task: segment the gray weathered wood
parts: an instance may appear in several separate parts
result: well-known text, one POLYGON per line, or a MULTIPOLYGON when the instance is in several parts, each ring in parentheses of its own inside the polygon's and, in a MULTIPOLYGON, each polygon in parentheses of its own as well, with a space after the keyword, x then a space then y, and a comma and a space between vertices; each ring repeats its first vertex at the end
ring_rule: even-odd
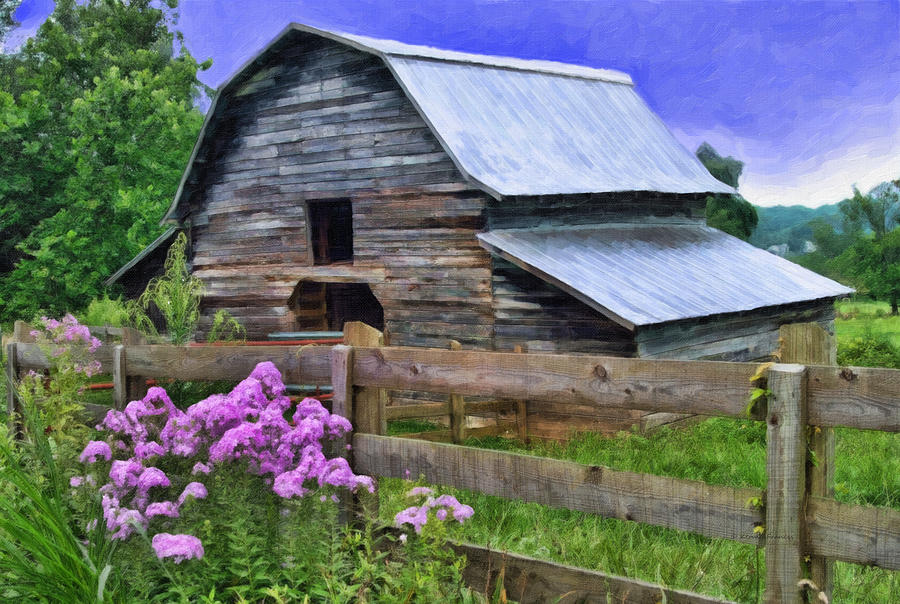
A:
POLYGON ((466 557, 466 566, 462 576, 470 588, 488 596, 492 595, 500 577, 507 597, 511 600, 523 604, 536 604, 548 602, 576 602, 588 604, 608 604, 612 602, 624 602, 638 604, 657 604, 662 601, 672 604, 725 604, 724 600, 596 571, 580 568, 469 544, 450 543, 450 547, 466 557))
MULTIPOLYGON (((352 421, 354 404, 353 379, 352 371, 353 348, 345 345, 336 345, 331 349, 330 358, 333 390, 332 407, 332 413, 348 418, 352 421)), ((346 525, 355 515, 356 507, 354 497, 344 497, 339 508, 339 522, 346 525)), ((349 434, 333 440, 333 455, 348 458, 352 464, 353 458, 347 447, 350 441, 349 434)))
POLYGON ((806 510, 807 536, 806 550, 818 557, 841 560, 858 564, 871 565, 893 570, 900 570, 900 511, 889 508, 853 505, 837 502, 832 499, 812 496, 808 499, 806 510))
MULTIPOLYGON (((781 342, 780 353, 782 362, 789 363, 836 365, 836 347, 834 339, 821 325, 814 323, 796 323, 781 326, 779 332, 781 342)), ((806 473, 806 496, 833 497, 834 493, 833 487, 835 463, 835 437, 833 428, 810 426, 808 430, 808 446, 812 456, 807 460, 806 473)), ((834 566, 832 562, 820 556, 811 555, 809 561, 810 577, 819 589, 830 599, 833 591, 834 566)))
MULTIPOLYGON (((460 443, 464 441, 466 437, 466 412, 464 399, 461 395, 451 393, 449 398, 450 416, 450 428, 452 436, 453 443, 460 443)), ((458 351, 462 349, 461 344, 455 340, 451 340, 449 347, 451 351, 458 351)))
POLYGON ((355 471, 366 474, 402 478, 408 469, 413 475, 424 475, 427 482, 562 508, 694 532, 711 537, 724 538, 755 544, 760 540, 752 529, 763 521, 762 512, 747 506, 748 498, 762 496, 762 490, 708 485, 701 482, 618 471, 566 461, 399 438, 358 434, 354 436, 355 471))
POLYGON ((801 594, 797 584, 803 577, 804 537, 803 508, 805 502, 806 424, 806 368, 800 365, 778 364, 768 371, 768 386, 772 393, 769 398, 767 420, 767 470, 768 480, 766 494, 766 585, 765 601, 774 604, 801 603, 801 594))
POLYGON ((113 350, 113 364, 112 368, 113 384, 113 398, 114 408, 120 410, 124 408, 128 401, 127 399, 128 391, 127 384, 128 380, 127 371, 127 359, 125 346, 121 345, 116 345, 113 350))
POLYGON ((415 389, 423 391, 503 398, 518 398, 590 405, 599 408, 626 408, 745 417, 745 400, 749 390, 749 379, 756 367, 749 364, 628 359, 609 357, 500 353, 476 351, 448 351, 407 348, 358 349, 354 361, 354 374, 358 384, 394 389, 415 389))
POLYGON ((843 426, 862 429, 870 429, 894 432, 900 432, 900 371, 891 369, 852 367, 819 366, 811 365, 808 369, 809 423, 823 427, 843 426))
POLYGON ((6 347, 6 376, 8 429, 11 435, 18 435, 20 430, 20 426, 19 422, 21 413, 18 403, 16 388, 19 377, 19 368, 17 348, 19 344, 16 342, 9 342, 6 347))

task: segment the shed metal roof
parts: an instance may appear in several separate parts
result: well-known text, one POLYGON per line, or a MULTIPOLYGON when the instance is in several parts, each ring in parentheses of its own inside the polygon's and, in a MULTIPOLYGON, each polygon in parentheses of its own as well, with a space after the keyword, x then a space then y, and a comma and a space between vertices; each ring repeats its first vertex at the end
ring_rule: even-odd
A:
POLYGON ((477 235, 482 246, 555 285, 628 328, 665 322, 847 295, 853 290, 784 259, 769 253, 716 229, 697 225, 617 225, 527 230, 496 230, 477 235))
POLYGON ((562 63, 462 53, 291 24, 218 89, 173 202, 163 221, 177 220, 184 188, 223 96, 255 70, 263 57, 274 50, 281 40, 295 31, 320 36, 381 57, 464 176, 494 196, 567 194, 624 191, 654 191, 674 193, 734 192, 732 188, 714 179, 692 153, 685 149, 636 93, 630 76, 621 72, 562 63))

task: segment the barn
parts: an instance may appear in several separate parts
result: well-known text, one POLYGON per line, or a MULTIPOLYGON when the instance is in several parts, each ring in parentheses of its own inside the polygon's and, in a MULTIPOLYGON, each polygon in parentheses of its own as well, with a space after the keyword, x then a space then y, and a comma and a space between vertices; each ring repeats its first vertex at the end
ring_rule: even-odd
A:
MULTIPOLYGON (((473 349, 577 352, 664 358, 747 360, 768 357, 776 347, 780 324, 812 320, 833 328, 833 300, 852 290, 705 225, 705 196, 731 192, 682 147, 636 92, 631 78, 620 72, 559 63, 467 54, 329 31, 293 23, 218 90, 172 205, 162 221, 189 233, 192 273, 205 282, 204 329, 219 308, 243 321, 251 338, 264 339, 270 332, 338 328, 346 321, 361 320, 385 331, 392 345, 446 347, 451 339, 473 349)), ((152 271, 165 236, 112 277, 110 282, 138 283, 152 271)))

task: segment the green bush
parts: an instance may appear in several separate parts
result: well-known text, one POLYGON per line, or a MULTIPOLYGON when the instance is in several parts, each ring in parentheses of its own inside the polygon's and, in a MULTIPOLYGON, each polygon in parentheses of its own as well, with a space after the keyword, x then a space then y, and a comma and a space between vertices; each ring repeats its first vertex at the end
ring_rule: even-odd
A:
POLYGON ((848 342, 839 345, 837 358, 840 365, 849 365, 900 369, 900 348, 893 344, 890 338, 884 335, 874 333, 869 330, 862 337, 854 338, 848 342))

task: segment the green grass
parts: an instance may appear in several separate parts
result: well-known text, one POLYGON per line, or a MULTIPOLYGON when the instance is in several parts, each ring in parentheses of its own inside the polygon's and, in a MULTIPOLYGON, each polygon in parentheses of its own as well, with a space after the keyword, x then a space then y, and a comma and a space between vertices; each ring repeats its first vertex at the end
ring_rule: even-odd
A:
POLYGON ((889 337, 895 346, 900 346, 900 316, 890 316, 890 305, 886 302, 851 299, 850 300, 838 302, 836 306, 838 317, 835 323, 835 328, 839 346, 855 338, 862 338, 869 332, 876 335, 880 334, 889 337))
MULTIPOLYGON (((476 509, 476 515, 460 531, 457 537, 473 543, 713 595, 742 602, 755 602, 764 589, 764 553, 752 546, 670 530, 461 491, 451 491, 476 509)), ((621 433, 611 439, 590 433, 578 434, 566 444, 539 442, 530 445, 502 438, 468 439, 467 445, 552 457, 618 469, 693 479, 721 485, 765 488, 765 427, 762 423, 713 418, 686 429, 671 430, 664 428, 652 434, 621 433)), ((846 429, 837 431, 836 497, 844 502, 900 508, 900 435, 846 429)), ((838 563, 836 570, 835 602, 885 602, 900 599, 900 573, 838 563)), ((383 479, 381 488, 383 521, 390 522, 390 513, 402 509, 407 482, 383 479)))

